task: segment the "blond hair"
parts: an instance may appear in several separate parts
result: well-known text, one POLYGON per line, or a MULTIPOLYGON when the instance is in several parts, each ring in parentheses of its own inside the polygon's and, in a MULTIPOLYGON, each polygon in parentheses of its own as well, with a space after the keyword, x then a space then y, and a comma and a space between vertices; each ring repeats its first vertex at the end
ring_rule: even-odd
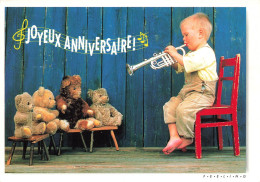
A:
POLYGON ((180 27, 183 23, 185 23, 189 21, 193 23, 192 28, 195 28, 196 27, 200 29, 204 30, 205 34, 206 41, 207 40, 208 40, 211 34, 212 30, 212 25, 210 21, 208 16, 206 14, 202 13, 197 13, 195 14, 194 14, 188 17, 181 21, 183 22, 180 23, 180 27))

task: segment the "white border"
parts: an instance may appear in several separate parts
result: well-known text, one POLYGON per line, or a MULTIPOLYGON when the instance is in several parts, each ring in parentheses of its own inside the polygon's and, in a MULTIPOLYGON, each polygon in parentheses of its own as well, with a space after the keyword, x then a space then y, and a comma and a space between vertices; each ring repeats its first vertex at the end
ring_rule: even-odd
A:
MULTIPOLYGON (((247 82, 247 170, 245 179, 228 179, 228 181, 257 181, 260 179, 259 164, 260 152, 259 148, 260 142, 260 115, 258 114, 260 111, 260 98, 259 94, 260 83, 259 79, 260 65, 259 48, 258 43, 260 42, 259 37, 260 27, 259 23, 260 13, 260 0, 195 0, 178 0, 174 1, 166 0, 155 1, 149 0, 110 1, 106 0, 93 0, 89 1, 75 0, 64 0, 60 1, 56 0, 46 0, 42 1, 36 0, 0 0, 0 68, 0 84, 2 88, 4 87, 4 70, 5 54, 4 50, 5 44, 5 40, 4 36, 5 32, 5 7, 50 7, 48 6, 57 7, 246 7, 247 9, 247 82)), ((5 136, 4 123, 5 119, 4 102, 4 89, 0 90, 0 117, 1 115, 0 125, 0 182, 6 182, 26 180, 27 181, 35 181, 39 182, 44 181, 63 180, 61 181, 82 180, 107 181, 111 178, 111 181, 123 181, 158 180, 174 181, 178 180, 182 181, 191 180, 193 181, 197 179, 203 181, 225 181, 216 178, 208 179, 203 178, 203 174, 97 174, 63 174, 53 175, 44 174, 42 178, 35 174, 5 174, 5 165, 4 140, 5 136)))

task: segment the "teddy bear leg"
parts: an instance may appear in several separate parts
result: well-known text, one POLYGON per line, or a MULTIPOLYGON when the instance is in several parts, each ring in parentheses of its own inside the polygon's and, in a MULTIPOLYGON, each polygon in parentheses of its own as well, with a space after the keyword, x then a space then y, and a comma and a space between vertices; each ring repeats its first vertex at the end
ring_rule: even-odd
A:
POLYGON ((54 135, 56 132, 58 128, 56 123, 53 121, 52 121, 48 123, 46 127, 46 132, 49 134, 54 135))
POLYGON ((68 130, 69 132, 70 126, 70 125, 68 121, 66 120, 62 120, 56 119, 53 121, 55 121, 58 127, 58 129, 60 129, 67 132, 68 130))
POLYGON ((32 132, 30 128, 28 127, 23 127, 21 128, 22 138, 28 138, 32 136, 32 132))
POLYGON ((70 129, 70 125, 68 121, 66 120, 60 120, 60 128, 64 131, 69 131, 70 129))
POLYGON ((76 124, 75 128, 83 130, 89 130, 93 128, 94 126, 94 122, 92 120, 86 119, 80 119, 76 124))
POLYGON ((46 130, 46 124, 43 122, 42 122, 34 126, 33 127, 33 134, 37 134, 36 135, 40 134, 44 134, 46 130))

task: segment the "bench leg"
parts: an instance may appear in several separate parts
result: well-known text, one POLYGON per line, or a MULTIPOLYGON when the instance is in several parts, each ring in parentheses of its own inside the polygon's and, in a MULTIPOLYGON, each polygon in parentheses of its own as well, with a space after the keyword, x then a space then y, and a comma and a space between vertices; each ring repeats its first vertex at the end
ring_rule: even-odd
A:
POLYGON ((60 135, 59 146, 57 154, 58 156, 61 155, 61 150, 63 137, 63 133, 61 131, 60 135))
POLYGON ((117 151, 119 151, 119 149, 117 141, 113 130, 110 130, 111 135, 115 145, 117 151))
POLYGON ((10 154, 9 153, 9 157, 7 161, 7 165, 10 165, 11 163, 12 158, 15 150, 16 144, 16 142, 13 142, 10 154))
POLYGON ((87 148, 83 135, 81 131, 80 133, 81 139, 85 150, 87 153, 87 148))
POLYGON ((44 160, 44 153, 43 149, 44 145, 43 147, 43 141, 41 141, 39 142, 40 150, 41 160, 44 160))
POLYGON ((57 150, 56 145, 54 140, 54 136, 52 135, 50 135, 50 139, 49 152, 50 155, 51 151, 51 147, 53 146, 54 153, 55 155, 57 150))
POLYGON ((28 144, 27 140, 26 142, 25 140, 23 143, 23 152, 22 159, 25 159, 26 151, 28 144))
POLYGON ((34 149, 34 143, 31 143, 30 151, 30 155, 29 166, 33 165, 33 161, 34 149))
POLYGON ((93 152, 93 148, 94 136, 94 131, 91 131, 91 135, 90 148, 90 152, 93 152))
POLYGON ((43 139, 42 142, 42 143, 45 154, 47 161, 50 160, 50 157, 45 143, 43 139))

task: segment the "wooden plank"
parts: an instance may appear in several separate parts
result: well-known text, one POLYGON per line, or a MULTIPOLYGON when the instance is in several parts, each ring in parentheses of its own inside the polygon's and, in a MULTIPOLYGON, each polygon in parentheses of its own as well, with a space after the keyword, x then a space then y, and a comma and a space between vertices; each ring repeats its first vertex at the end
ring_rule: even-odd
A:
MULTIPOLYGON (((167 144, 169 137, 168 132, 167 125, 164 124, 163 115, 163 106, 169 99, 171 95, 171 68, 165 68, 157 70, 153 70, 148 66, 144 68, 144 147, 153 146, 163 146, 167 144)), ((171 8, 145 8, 145 32, 149 32, 148 36, 149 40, 149 48, 144 50, 144 57, 148 58, 152 57, 154 53, 158 53, 163 51, 165 47, 171 43, 171 8)))
MULTIPOLYGON (((102 65, 101 67, 102 59, 102 54, 95 54, 91 56, 89 55, 91 54, 87 54, 87 89, 91 89, 95 90, 96 89, 101 88, 101 83, 102 79, 101 77, 102 65)), ((88 8, 88 33, 87 37, 89 41, 93 42, 96 38, 97 37, 103 38, 102 29, 102 8, 100 7, 92 7, 88 8)))
MULTIPOLYGON (((5 140, 7 143, 7 137, 13 135, 14 131, 14 123, 13 118, 16 112, 15 104, 14 100, 15 96, 22 93, 23 91, 22 85, 23 81, 23 50, 24 46, 22 41, 20 49, 16 50, 14 47, 14 44, 17 48, 19 44, 12 39, 13 35, 20 29, 21 29, 24 18, 25 8, 19 8, 11 7, 6 9, 7 13, 6 22, 6 39, 5 62, 5 140)), ((14 37, 17 39, 20 37, 14 37)))
MULTIPOLYGON (((172 8, 172 45, 176 47, 183 45, 183 37, 180 28, 180 24, 182 20, 189 16, 193 14, 194 12, 193 8, 172 8)), ((184 82, 184 74, 176 74, 176 73, 173 69, 172 74, 172 96, 176 96, 179 92, 183 86, 184 82)), ((186 48, 185 47, 186 52, 186 54, 189 50, 186 48)))
MULTIPOLYGON (((215 45, 216 57, 224 56, 226 58, 234 57, 237 53, 241 54, 240 79, 239 86, 238 111, 243 111, 238 113, 238 120, 240 139, 240 144, 245 146, 246 142, 246 8, 216 8, 215 15, 215 45)), ((224 141, 224 145, 232 145, 232 135, 230 129, 223 129, 224 141)), ((224 92, 222 97, 224 98, 223 103, 228 102, 231 97, 230 93, 228 93, 228 90, 231 89, 232 84, 228 83, 223 85, 224 92)))
POLYGON ((68 7, 70 8, 67 8, 66 31, 66 35, 70 37, 70 47, 71 45, 70 50, 67 50, 66 53, 65 74, 66 75, 80 75, 81 77, 82 83, 81 87, 82 89, 82 93, 81 95, 84 100, 86 100, 87 92, 87 79, 92 79, 87 77, 86 76, 87 72, 86 71, 86 61, 87 57, 85 53, 81 54, 82 51, 78 50, 77 49, 77 52, 74 49, 72 53, 72 39, 74 40, 78 39, 79 36, 85 36, 86 39, 87 37, 87 27, 88 23, 87 14, 87 8, 72 7, 68 7))
MULTIPOLYGON (((223 151, 218 151, 216 147, 212 148, 207 147, 203 148, 203 157, 201 160, 195 159, 194 148, 188 148, 188 152, 184 153, 180 151, 176 151, 172 154, 168 155, 163 154, 160 147, 146 148, 128 148, 120 147, 120 151, 115 151, 115 147, 103 148, 94 148, 93 154, 87 153, 81 150, 72 150, 69 148, 64 148, 64 153, 60 156, 52 156, 51 161, 34 160, 34 168, 28 167, 28 164, 21 158, 22 149, 17 147, 12 162, 13 165, 5 166, 5 172, 8 173, 86 173, 148 173, 155 177, 150 173, 168 173, 172 175, 174 173, 203 173, 198 175, 201 179, 205 175, 218 175, 218 174, 206 174, 209 173, 219 173, 219 179, 227 178, 231 178, 229 173, 236 173, 231 175, 238 175, 240 179, 242 179, 246 170, 246 151, 245 147, 241 148, 241 153, 240 157, 233 156, 233 151, 232 147, 224 148, 223 151)), ((5 158, 7 161, 10 148, 8 148, 5 158)))
POLYGON ((88 131, 96 131, 109 130, 116 130, 119 128, 116 126, 102 126, 104 127, 94 128, 93 128, 88 131))
MULTIPOLYGON (((23 85, 24 91, 25 91, 32 95, 43 83, 43 67, 44 59, 43 61, 44 48, 45 46, 43 42, 43 37, 41 40, 41 45, 39 45, 39 40, 30 38, 31 41, 27 44, 24 44, 24 72, 23 85)), ((43 31, 45 27, 45 8, 41 8, 30 7, 26 8, 26 17, 24 18, 28 19, 28 27, 32 27, 33 25, 37 26, 37 30, 39 33, 43 32, 43 31)))
POLYGON ((8 137, 8 140, 11 141, 23 142, 26 141, 37 143, 38 142, 49 137, 49 134, 45 134, 41 135, 34 135, 29 138, 25 139, 26 138, 19 138, 14 136, 8 137))
MULTIPOLYGON (((126 91, 127 89, 126 96, 126 105, 125 128, 125 136, 123 140, 123 146, 136 146, 140 147, 143 146, 143 129, 144 125, 143 120, 143 94, 144 90, 143 79, 143 68, 141 68, 135 72, 133 76, 127 74, 126 78, 127 80, 126 91)), ((127 31, 129 35, 139 35, 141 30, 144 34, 144 8, 128 8, 127 31)), ((134 52, 129 52, 127 55, 127 63, 130 65, 134 65, 144 61, 143 52, 143 48, 134 52)), ((136 39, 137 42, 137 36, 136 39)))
POLYGON ((65 32, 66 16, 66 8, 53 8, 51 7, 46 9, 46 18, 45 22, 46 28, 55 29, 56 33, 61 34, 60 43, 61 43, 61 47, 55 47, 55 45, 47 44, 45 45, 44 56, 44 73, 43 86, 47 89, 51 90, 55 96, 59 94, 59 90, 62 78, 63 78, 64 74, 65 50, 63 49, 64 45, 64 39, 66 31, 65 32))
MULTIPOLYGON (((106 89, 108 93, 110 99, 110 103, 120 112, 125 116, 125 110, 126 76, 126 71, 125 67, 126 63, 126 54, 119 51, 117 55, 113 54, 114 55, 108 54, 103 54, 102 71, 102 87, 106 89)), ((103 8, 103 39, 112 38, 110 39, 117 42, 117 38, 126 38, 126 32, 127 8, 109 8, 103 8)), ((119 129, 118 138, 121 138, 124 136, 124 120, 122 125, 119 129)), ((121 140, 119 139, 119 147, 121 144, 121 140)))

